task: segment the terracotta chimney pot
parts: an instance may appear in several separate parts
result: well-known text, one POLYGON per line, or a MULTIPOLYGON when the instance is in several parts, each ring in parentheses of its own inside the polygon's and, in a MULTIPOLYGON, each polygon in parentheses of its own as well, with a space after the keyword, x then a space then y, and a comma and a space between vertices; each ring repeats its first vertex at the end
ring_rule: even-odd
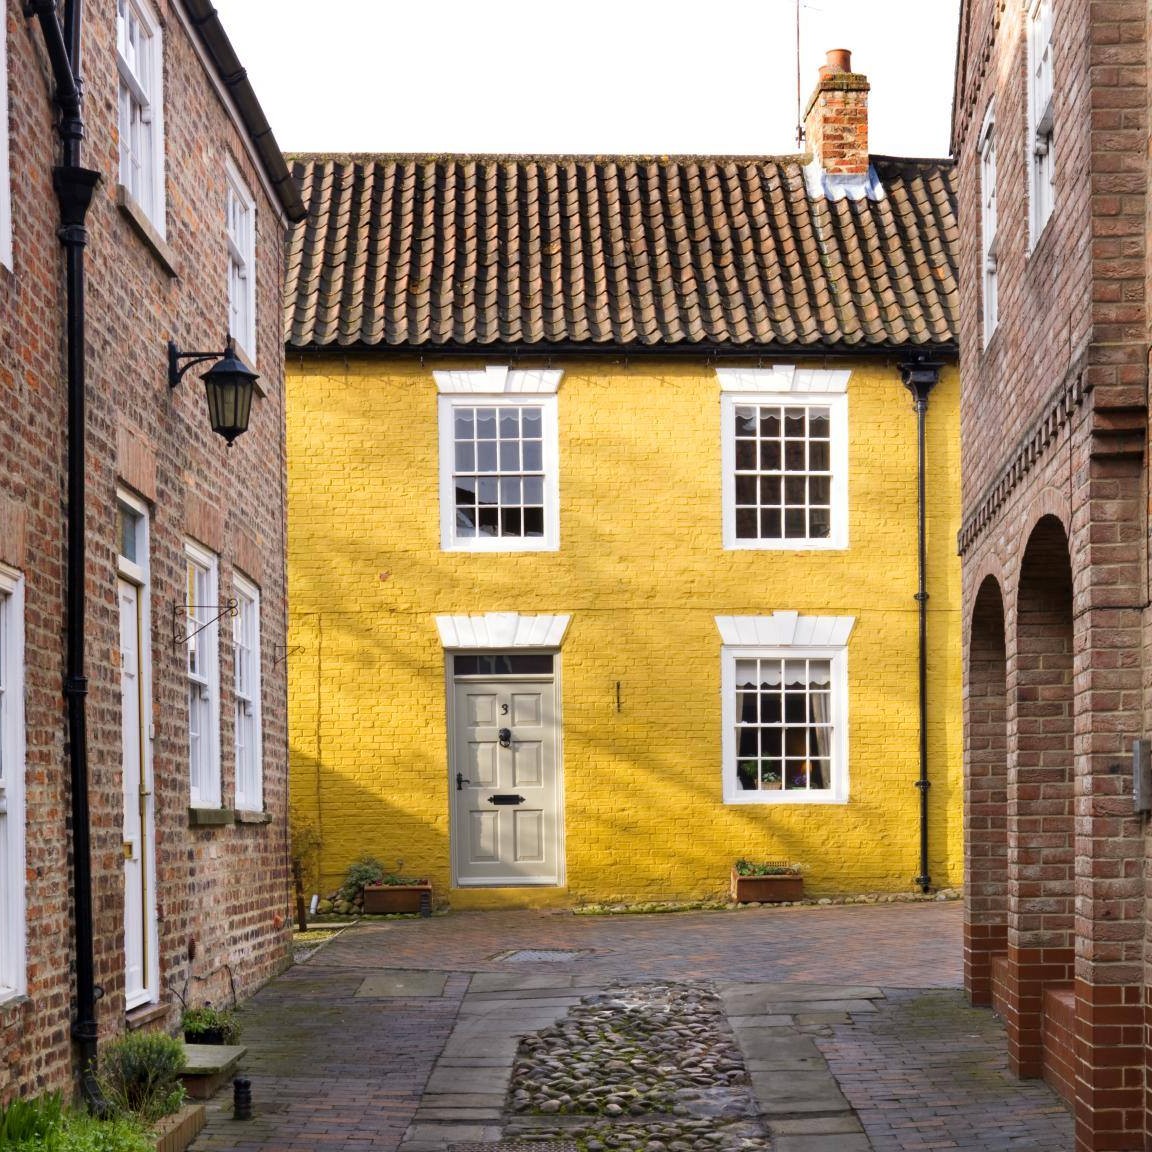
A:
POLYGON ((866 176, 869 170, 868 117, 867 107, 869 87, 866 77, 852 71, 851 50, 841 48, 827 51, 825 64, 821 66, 817 84, 808 104, 804 120, 805 138, 815 160, 824 173, 834 176, 866 176))
POLYGON ((841 48, 827 51, 826 56, 826 62, 820 69, 821 78, 834 73, 851 73, 851 50, 841 48))

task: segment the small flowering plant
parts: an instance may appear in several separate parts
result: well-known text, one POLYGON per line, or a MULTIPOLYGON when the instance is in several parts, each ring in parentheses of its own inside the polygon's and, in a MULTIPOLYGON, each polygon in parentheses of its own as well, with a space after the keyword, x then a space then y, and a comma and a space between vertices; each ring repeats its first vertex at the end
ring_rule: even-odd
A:
POLYGON ((754 862, 744 858, 735 860, 734 869, 738 876, 747 877, 778 876, 801 876, 801 869, 799 865, 783 862, 754 862))

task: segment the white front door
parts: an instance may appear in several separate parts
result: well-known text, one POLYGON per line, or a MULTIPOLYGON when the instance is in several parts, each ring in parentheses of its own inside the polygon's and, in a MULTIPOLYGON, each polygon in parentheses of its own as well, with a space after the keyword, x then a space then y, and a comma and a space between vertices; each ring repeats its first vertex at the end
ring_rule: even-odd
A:
POLYGON ((124 807, 123 846, 125 878, 125 952, 127 1005, 131 1008, 147 1000, 147 927, 144 916, 147 892, 145 858, 146 842, 142 798, 145 756, 141 665, 141 641, 139 588, 123 578, 118 582, 120 613, 120 656, 122 715, 123 803, 124 807))
MULTIPOLYGON (((458 670, 452 682, 453 735, 450 792, 453 799, 453 829, 456 884, 463 886, 557 885, 560 879, 560 829, 558 765, 558 726, 555 679, 551 674, 540 678, 461 676, 458 670)), ((501 661, 515 673, 518 663, 515 654, 504 657, 484 655, 483 662, 501 661)), ((527 659, 551 668, 552 656, 534 655, 527 659)))

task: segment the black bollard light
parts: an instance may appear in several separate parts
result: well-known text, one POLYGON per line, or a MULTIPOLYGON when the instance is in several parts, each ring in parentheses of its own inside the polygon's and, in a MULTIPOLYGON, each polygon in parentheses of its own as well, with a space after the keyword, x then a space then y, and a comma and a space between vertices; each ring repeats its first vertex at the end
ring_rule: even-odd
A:
POLYGON ((253 1115, 252 1108, 252 1100, 251 1083, 249 1079, 238 1077, 233 1080, 234 1120, 242 1121, 251 1120, 253 1115))

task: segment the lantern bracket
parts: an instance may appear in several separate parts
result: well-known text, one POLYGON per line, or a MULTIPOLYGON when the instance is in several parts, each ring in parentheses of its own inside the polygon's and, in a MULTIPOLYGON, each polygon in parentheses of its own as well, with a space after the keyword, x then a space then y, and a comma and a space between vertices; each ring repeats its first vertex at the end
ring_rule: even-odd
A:
POLYGON ((229 335, 224 352, 181 352, 175 341, 169 340, 167 345, 168 351, 168 381, 170 389, 175 389, 188 371, 198 364, 220 359, 230 354, 234 354, 234 341, 229 335), (187 360, 182 366, 180 360, 187 360))

